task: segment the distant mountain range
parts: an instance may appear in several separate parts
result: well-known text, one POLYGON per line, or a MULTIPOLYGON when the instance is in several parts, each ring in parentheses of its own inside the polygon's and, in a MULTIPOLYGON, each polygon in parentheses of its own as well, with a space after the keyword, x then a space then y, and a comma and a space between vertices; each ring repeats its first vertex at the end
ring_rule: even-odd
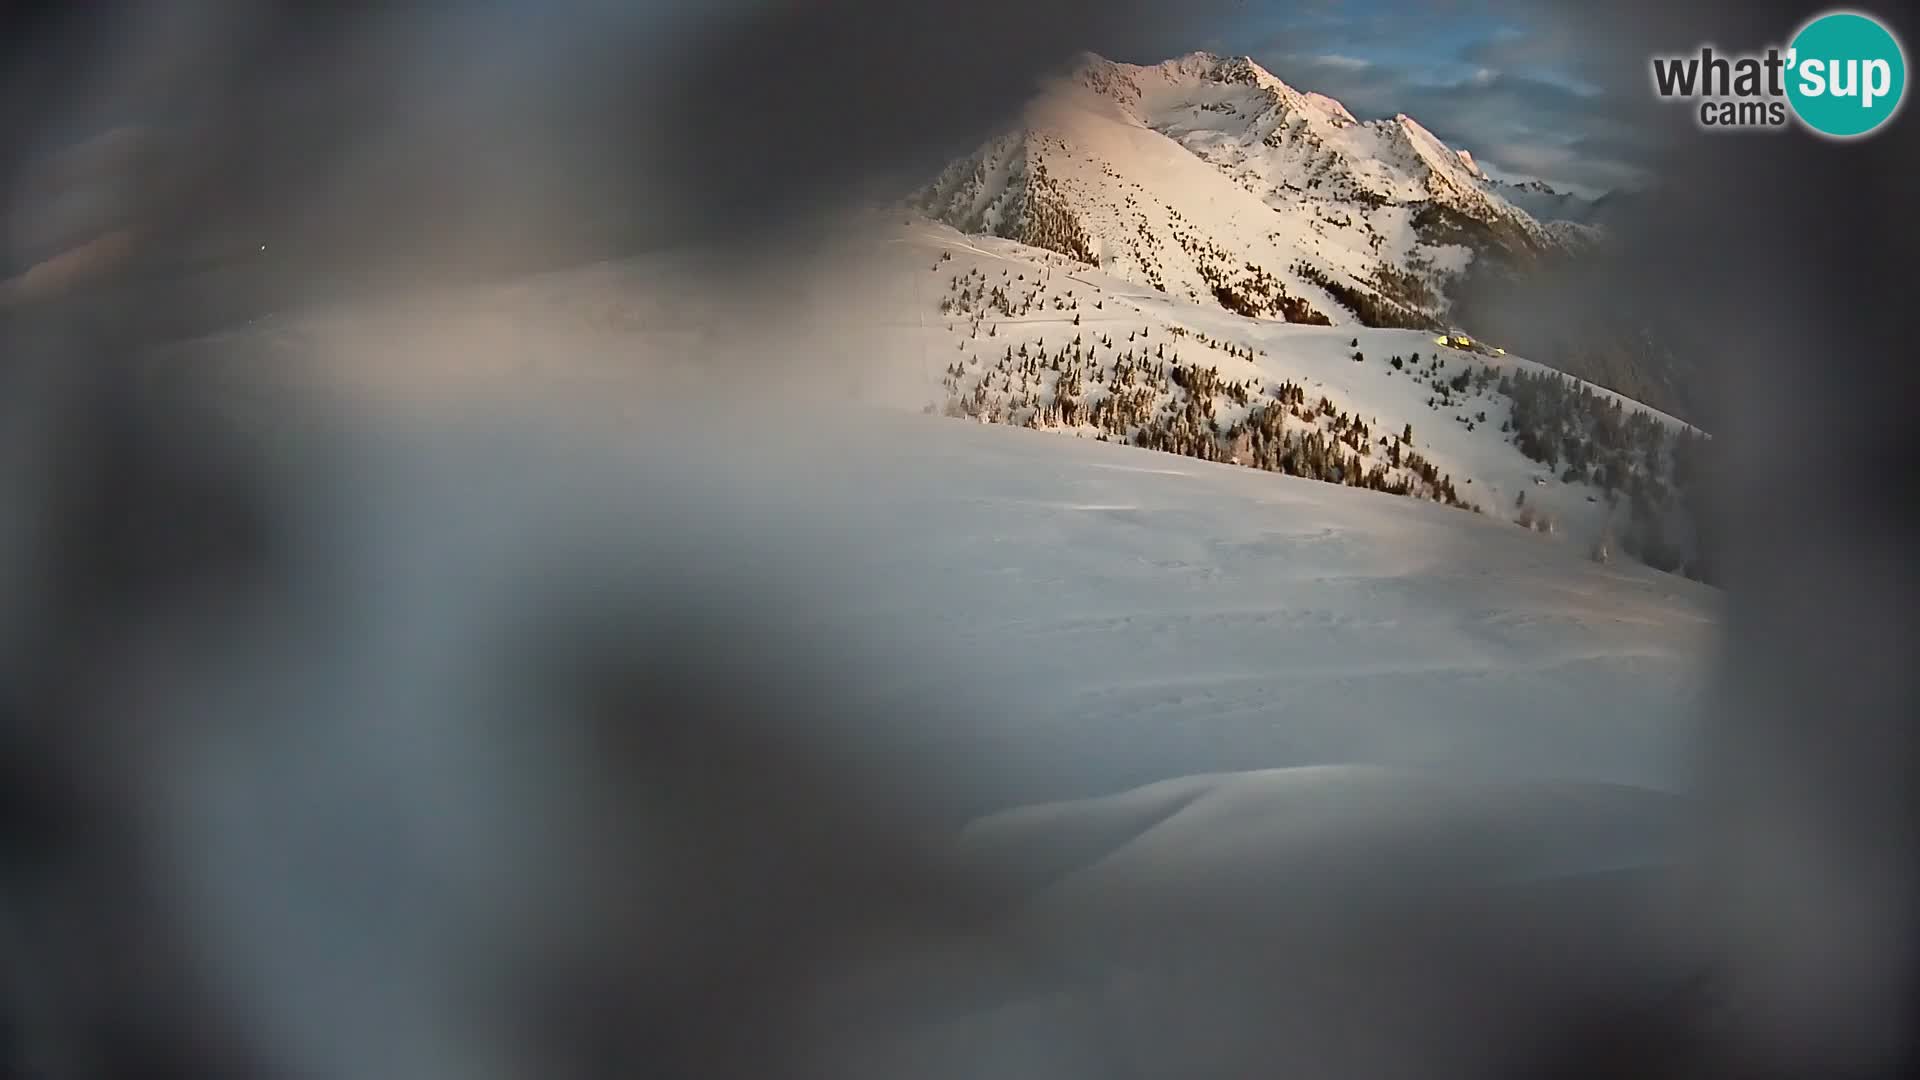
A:
POLYGON ((1562 221, 1588 224, 1596 204, 1606 199, 1605 194, 1597 199, 1589 199, 1574 193, 1561 191, 1539 180, 1516 182, 1489 180, 1490 187, 1508 202, 1541 221, 1562 221))

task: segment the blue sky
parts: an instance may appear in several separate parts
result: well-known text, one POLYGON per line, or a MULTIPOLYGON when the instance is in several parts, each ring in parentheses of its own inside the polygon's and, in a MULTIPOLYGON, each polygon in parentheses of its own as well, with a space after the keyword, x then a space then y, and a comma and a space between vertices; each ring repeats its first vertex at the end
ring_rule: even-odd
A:
POLYGON ((1233 20, 1200 45, 1215 52, 1249 55, 1294 87, 1334 96, 1362 119, 1408 113, 1456 147, 1468 149, 1493 173, 1511 178, 1537 178, 1588 194, 1646 183, 1645 147, 1632 119, 1633 94, 1644 86, 1644 70, 1627 54, 1602 49, 1545 4, 1387 0, 1313 0, 1280 4, 1251 0, 1233 20))

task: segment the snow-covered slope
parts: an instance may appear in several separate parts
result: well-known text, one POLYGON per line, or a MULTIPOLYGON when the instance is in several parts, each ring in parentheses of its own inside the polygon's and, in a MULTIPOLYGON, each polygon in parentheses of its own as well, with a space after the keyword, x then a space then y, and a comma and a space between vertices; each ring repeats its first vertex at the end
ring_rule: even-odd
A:
MULTIPOLYGON (((1324 1077, 1547 1075, 1567 1066, 1550 1058, 1560 1026, 1583 1011, 1681 1009, 1695 958, 1653 916, 1686 804, 1642 789, 1577 784, 1475 784, 1378 768, 1324 767, 1181 778, 1107 798, 1019 809, 976 822, 959 844, 964 865, 975 874, 1002 875, 1019 900, 993 940, 1020 954, 1002 1004, 964 1010, 901 1041, 936 1061, 994 1062, 972 1075, 1307 1075, 1324 1077)), ((1608 1047, 1616 1062, 1634 1051, 1608 1047)))
MULTIPOLYGON (((339 837, 310 783, 273 786, 264 760, 305 778, 315 744, 391 786, 426 775, 432 810, 398 818, 421 846, 345 845, 404 884, 430 880, 409 912, 462 914, 438 949, 464 957, 562 896, 551 938, 571 956, 582 912, 641 912, 691 976, 712 972, 679 928, 732 933, 791 901, 809 934, 820 843, 870 870, 859 830, 814 828, 805 811, 825 761, 837 796, 890 825, 925 807, 987 813, 957 843, 967 921, 956 928, 881 923, 804 970, 836 1054, 821 1075, 1092 1078, 1125 1075, 1480 1076, 1571 999, 1641 1002, 1670 984, 1635 919, 1676 806, 1719 605, 1713 589, 1634 566, 1608 565, 1497 520, 1423 502, 1060 435, 827 403, 837 385, 711 378, 709 395, 656 396, 644 362, 685 349, 692 305, 666 290, 689 266, 608 266, 380 312, 345 310, 242 331, 176 361, 243 359, 253 371, 305 354, 361 391, 428 391, 427 415, 471 422, 484 401, 559 420, 565 439, 507 424, 424 455, 369 437, 341 464, 350 482, 287 483, 313 536, 295 548, 324 607, 261 641, 272 688, 234 706, 286 719, 252 740, 196 742, 222 813, 173 814, 278 874, 219 876, 216 896, 267 918, 211 921, 232 956, 311 959, 312 917, 291 934, 275 916, 302 911, 301 836, 339 837), (697 737, 717 677, 736 677, 767 721, 773 754, 741 758, 723 708, 712 762, 697 737), (624 691, 689 667, 694 681, 609 714, 605 677, 624 691), (582 754, 645 764, 584 774, 616 788, 550 788, 582 754), (350 706, 332 743, 308 729, 315 685, 350 706), (588 680, 583 696, 527 695, 529 674, 588 680), (586 627, 586 665, 543 646, 586 627), (590 376, 591 396, 567 394, 569 376, 590 376)), ((247 645, 206 631, 189 636, 169 703, 217 710, 247 645)), ((911 372, 915 338, 944 355, 947 330, 901 323, 870 357, 911 372)), ((844 346, 877 312, 822 305, 844 346)), ((350 902, 318 922, 329 942, 368 925, 350 902)), ((881 281, 943 280, 927 247, 898 244, 919 266, 881 281)), ((1313 372, 1313 329, 1269 352, 1313 372)), ((378 919, 371 940, 403 946, 419 919, 378 919)), ((911 901, 922 894, 904 874, 877 882, 911 901)))
MULTIPOLYGON (((1547 479, 1489 422, 1468 426, 1424 405, 1434 388, 1385 357, 1433 345, 1418 332, 1284 325, 1171 298, 1031 247, 898 220, 839 272, 777 265, 739 296, 721 296, 698 259, 647 258, 387 304, 287 313, 184 348, 153 370, 185 363, 318 373, 393 408, 469 416, 504 398, 520 416, 551 392, 568 432, 607 432, 624 451, 609 467, 522 473, 456 456, 458 486, 399 482, 375 505, 398 519, 337 512, 333 525, 398 541, 361 590, 353 647, 433 657, 397 682, 412 706, 418 677, 445 691, 461 722, 502 697, 472 671, 470 618, 547 594, 593 552, 680 586, 697 611, 730 588, 751 599, 745 623, 804 640, 790 655, 746 633, 723 649, 796 681, 766 680, 779 708, 827 688, 831 714, 796 731, 899 804, 977 816, 946 852, 989 902, 949 939, 885 939, 822 970, 844 1076, 1383 1075, 1490 1075, 1516 1030, 1545 1029, 1573 1004, 1661 1001, 1677 973, 1640 920, 1688 790, 1686 766, 1722 604, 1715 589, 1627 562, 1599 565, 1566 535, 1587 503, 1582 484, 1547 479), (1489 507, 1517 487, 1568 518, 1552 536, 1436 503, 1101 441, 1092 424, 1028 430, 929 416, 956 361, 976 387, 1006 348, 1055 356, 1078 335, 1083 366, 1096 334, 1104 342, 1082 398, 1104 400, 1116 369, 1130 366, 1161 420, 1203 380, 1147 381, 1147 350, 1260 391, 1245 406, 1212 394, 1221 421, 1293 384, 1390 434, 1417 419, 1411 445, 1489 507), (960 281, 992 283, 1025 311, 952 312, 960 281), (448 620, 382 617, 438 589, 454 602, 448 620), (583 548, 566 512, 634 530, 583 548), (761 582, 803 578, 791 595, 761 582)), ((1030 422, 1036 407, 1006 403, 1068 371, 1004 368, 989 392, 1030 422)), ((643 828, 638 858, 679 858, 650 828, 704 820, 698 801, 643 828)), ((793 797, 771 771, 766 799, 725 818, 760 836, 755 817, 793 797)), ((1333 433, 1334 419, 1316 411, 1290 430, 1333 433)), ((242 423, 285 424, 241 397, 242 423)), ((1509 357, 1472 358, 1511 373, 1532 367, 1509 357)), ((1510 410, 1486 393, 1458 407, 1510 410)))
MULTIPOLYGON (((402 408, 430 383, 429 405, 443 412, 457 394, 524 404, 560 389, 569 425, 617 432, 637 413, 638 485, 661 469, 680 486, 708 491, 786 545, 834 550, 851 566, 845 581, 819 583, 833 603, 813 624, 825 640, 929 641, 931 658, 874 674, 903 728, 925 719, 955 762, 984 759, 1001 764, 963 777, 970 805, 1000 806, 1097 795, 1168 777, 1232 770, 1362 762, 1494 778, 1554 778, 1677 788, 1722 601, 1714 589, 1626 561, 1600 566, 1577 544, 1443 505, 1070 436, 832 403, 844 386, 825 381, 802 393, 756 373, 752 398, 657 397, 658 382, 605 364, 615 350, 560 329, 578 318, 546 306, 563 299, 604 303, 616 278, 607 272, 526 285, 519 310, 488 294, 461 313, 441 305, 427 323, 449 328, 486 309, 547 343, 542 366, 492 366, 479 354, 411 376, 396 359, 416 354, 417 342, 369 320, 354 329, 307 324, 299 335, 315 360, 337 367, 346 347, 367 357, 364 386, 402 408)), ((1299 379, 1346 373, 1327 332, 1281 326, 1261 364, 1300 364, 1299 379)), ((1523 461, 1501 457, 1495 438, 1477 465, 1488 470, 1468 491, 1526 475, 1523 461)), ((1476 462, 1463 428, 1443 441, 1436 424, 1434 455, 1459 453, 1458 470, 1476 462)), ((258 333, 243 351, 257 364, 289 358, 258 333)), ((1577 493, 1528 486, 1540 498, 1588 506, 1577 493)), ((644 335, 621 333, 626 361, 644 354, 644 335)))
POLYGON ((1419 331, 1302 325, 1235 315, 1208 301, 1169 295, 1032 246, 894 218, 849 226, 860 238, 837 269, 767 274, 749 294, 727 298, 706 287, 699 262, 666 256, 602 265, 396 305, 276 317, 193 347, 255 367, 259 352, 355 365, 382 384, 441 398, 468 382, 531 376, 697 384, 713 381, 715 364, 751 374, 755 394, 826 394, 1052 431, 1062 436, 1133 443, 1219 461, 1373 489, 1476 509, 1490 521, 1528 526, 1535 542, 1586 557, 1602 544, 1639 553, 1667 569, 1698 560, 1684 496, 1698 438, 1681 422, 1514 356, 1450 349, 1419 331))
POLYGON ((1428 326, 1445 317, 1447 281, 1477 256, 1524 259, 1587 239, 1564 228, 1545 226, 1508 200, 1466 153, 1450 148, 1408 115, 1361 123, 1336 100, 1290 87, 1250 60, 1199 53, 1151 66, 1120 64, 1091 55, 1035 99, 1021 126, 954 164, 913 198, 918 207, 964 231, 1012 237, 1096 264, 1117 276, 1182 296, 1291 321, 1428 326), (1300 302, 1282 306, 1279 292, 1300 302))
POLYGON ((1444 347, 1425 333, 1405 330, 1309 326, 1238 316, 1205 301, 1171 297, 1011 241, 955 235, 936 227, 901 230, 895 258, 940 251, 924 268, 900 268, 891 302, 910 312, 937 296, 941 318, 916 338, 923 362, 941 365, 934 402, 976 418, 1149 444, 1161 449, 1353 483, 1434 498, 1534 526, 1586 551, 1606 537, 1629 538, 1669 568, 1697 556, 1684 501, 1703 437, 1671 416, 1514 356, 1444 347), (1263 407, 1288 439, 1322 438, 1333 451, 1333 470, 1264 460, 1236 425, 1259 426, 1263 407), (1101 411, 1100 401, 1132 397, 1142 403, 1119 418, 1101 411), (1081 408, 1062 409, 1062 387, 1081 408), (1196 402, 1204 415, 1182 418, 1196 402), (1199 437, 1181 441, 1182 424, 1199 437))

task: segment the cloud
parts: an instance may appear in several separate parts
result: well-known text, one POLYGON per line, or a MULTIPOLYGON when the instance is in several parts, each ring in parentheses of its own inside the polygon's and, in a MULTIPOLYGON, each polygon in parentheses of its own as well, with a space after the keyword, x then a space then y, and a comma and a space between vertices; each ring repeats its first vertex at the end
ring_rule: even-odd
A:
POLYGON ((1482 150, 1475 150, 1479 160, 1497 160, 1508 179, 1541 179, 1590 197, 1618 188, 1632 188, 1644 184, 1648 178, 1646 171, 1638 166, 1592 157, 1583 152, 1578 143, 1560 145, 1529 141, 1491 142, 1482 150))
POLYGON ((1464 47, 1459 54, 1462 61, 1576 87, 1588 92, 1625 95, 1639 92, 1646 85, 1643 66, 1621 62, 1624 44, 1601 27, 1561 20, 1536 23, 1523 30, 1510 26, 1464 47))
POLYGON ((1449 86, 1426 88, 1409 95, 1408 112, 1422 118, 1442 138, 1461 144, 1504 168, 1571 185, 1600 189, 1645 182, 1651 149, 1605 96, 1581 94, 1553 82, 1493 71, 1449 86))
POLYGON ((1407 113, 1450 143, 1505 172, 1535 177, 1566 187, 1597 190, 1645 184, 1652 150, 1628 98, 1592 84, 1587 66, 1555 64, 1565 43, 1558 36, 1540 37, 1490 26, 1483 36, 1456 50, 1417 53, 1397 64, 1327 47, 1338 34, 1323 25, 1311 36, 1320 39, 1312 49, 1280 49, 1254 57, 1298 88, 1334 97, 1363 119, 1407 113))

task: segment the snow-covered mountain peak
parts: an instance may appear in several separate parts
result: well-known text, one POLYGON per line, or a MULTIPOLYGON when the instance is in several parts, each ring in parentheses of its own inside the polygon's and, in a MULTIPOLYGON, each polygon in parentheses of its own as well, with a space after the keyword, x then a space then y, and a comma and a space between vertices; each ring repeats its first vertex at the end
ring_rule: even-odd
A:
POLYGON ((1269 109, 1310 113, 1317 119, 1345 125, 1359 122, 1342 103, 1326 95, 1295 89, 1248 56, 1224 56, 1200 50, 1151 65, 1137 65, 1113 61, 1093 53, 1082 53, 1074 65, 1072 82, 1102 94, 1126 106, 1148 108, 1139 118, 1152 127, 1156 115, 1204 104, 1237 103, 1240 115, 1251 120, 1269 109))
POLYGON ((1356 174, 1379 181, 1369 188, 1375 195, 1407 203, 1424 197, 1481 220, 1510 222, 1524 231, 1537 234, 1538 226, 1529 216, 1500 197, 1488 185, 1486 178, 1468 152, 1454 149, 1411 116, 1401 112, 1388 121, 1377 121, 1361 126, 1377 135, 1371 148, 1361 141, 1351 148, 1358 160, 1356 174), (1388 166, 1385 171, 1369 167, 1368 156, 1388 166))
POLYGON ((1130 65, 1123 65, 1091 52, 1083 52, 1077 58, 1068 81, 1111 99, 1129 108, 1137 106, 1141 96, 1141 91, 1130 70, 1130 65))
POLYGON ((1193 80, 1246 85, 1267 89, 1292 90, 1278 78, 1247 56, 1223 56, 1205 51, 1198 51, 1163 62, 1153 68, 1172 80, 1193 80))
POLYGON ((1135 65, 1084 52, 1067 77, 1048 85, 1026 112, 1020 128, 1004 133, 955 163, 913 198, 922 211, 966 232, 994 234, 1057 252, 1160 291, 1242 314, 1295 321, 1426 327, 1450 323, 1450 289, 1477 259, 1531 259, 1590 239, 1549 227, 1508 199, 1473 159, 1407 114, 1363 121, 1332 97, 1297 89, 1249 57, 1194 52, 1151 65, 1135 65))

